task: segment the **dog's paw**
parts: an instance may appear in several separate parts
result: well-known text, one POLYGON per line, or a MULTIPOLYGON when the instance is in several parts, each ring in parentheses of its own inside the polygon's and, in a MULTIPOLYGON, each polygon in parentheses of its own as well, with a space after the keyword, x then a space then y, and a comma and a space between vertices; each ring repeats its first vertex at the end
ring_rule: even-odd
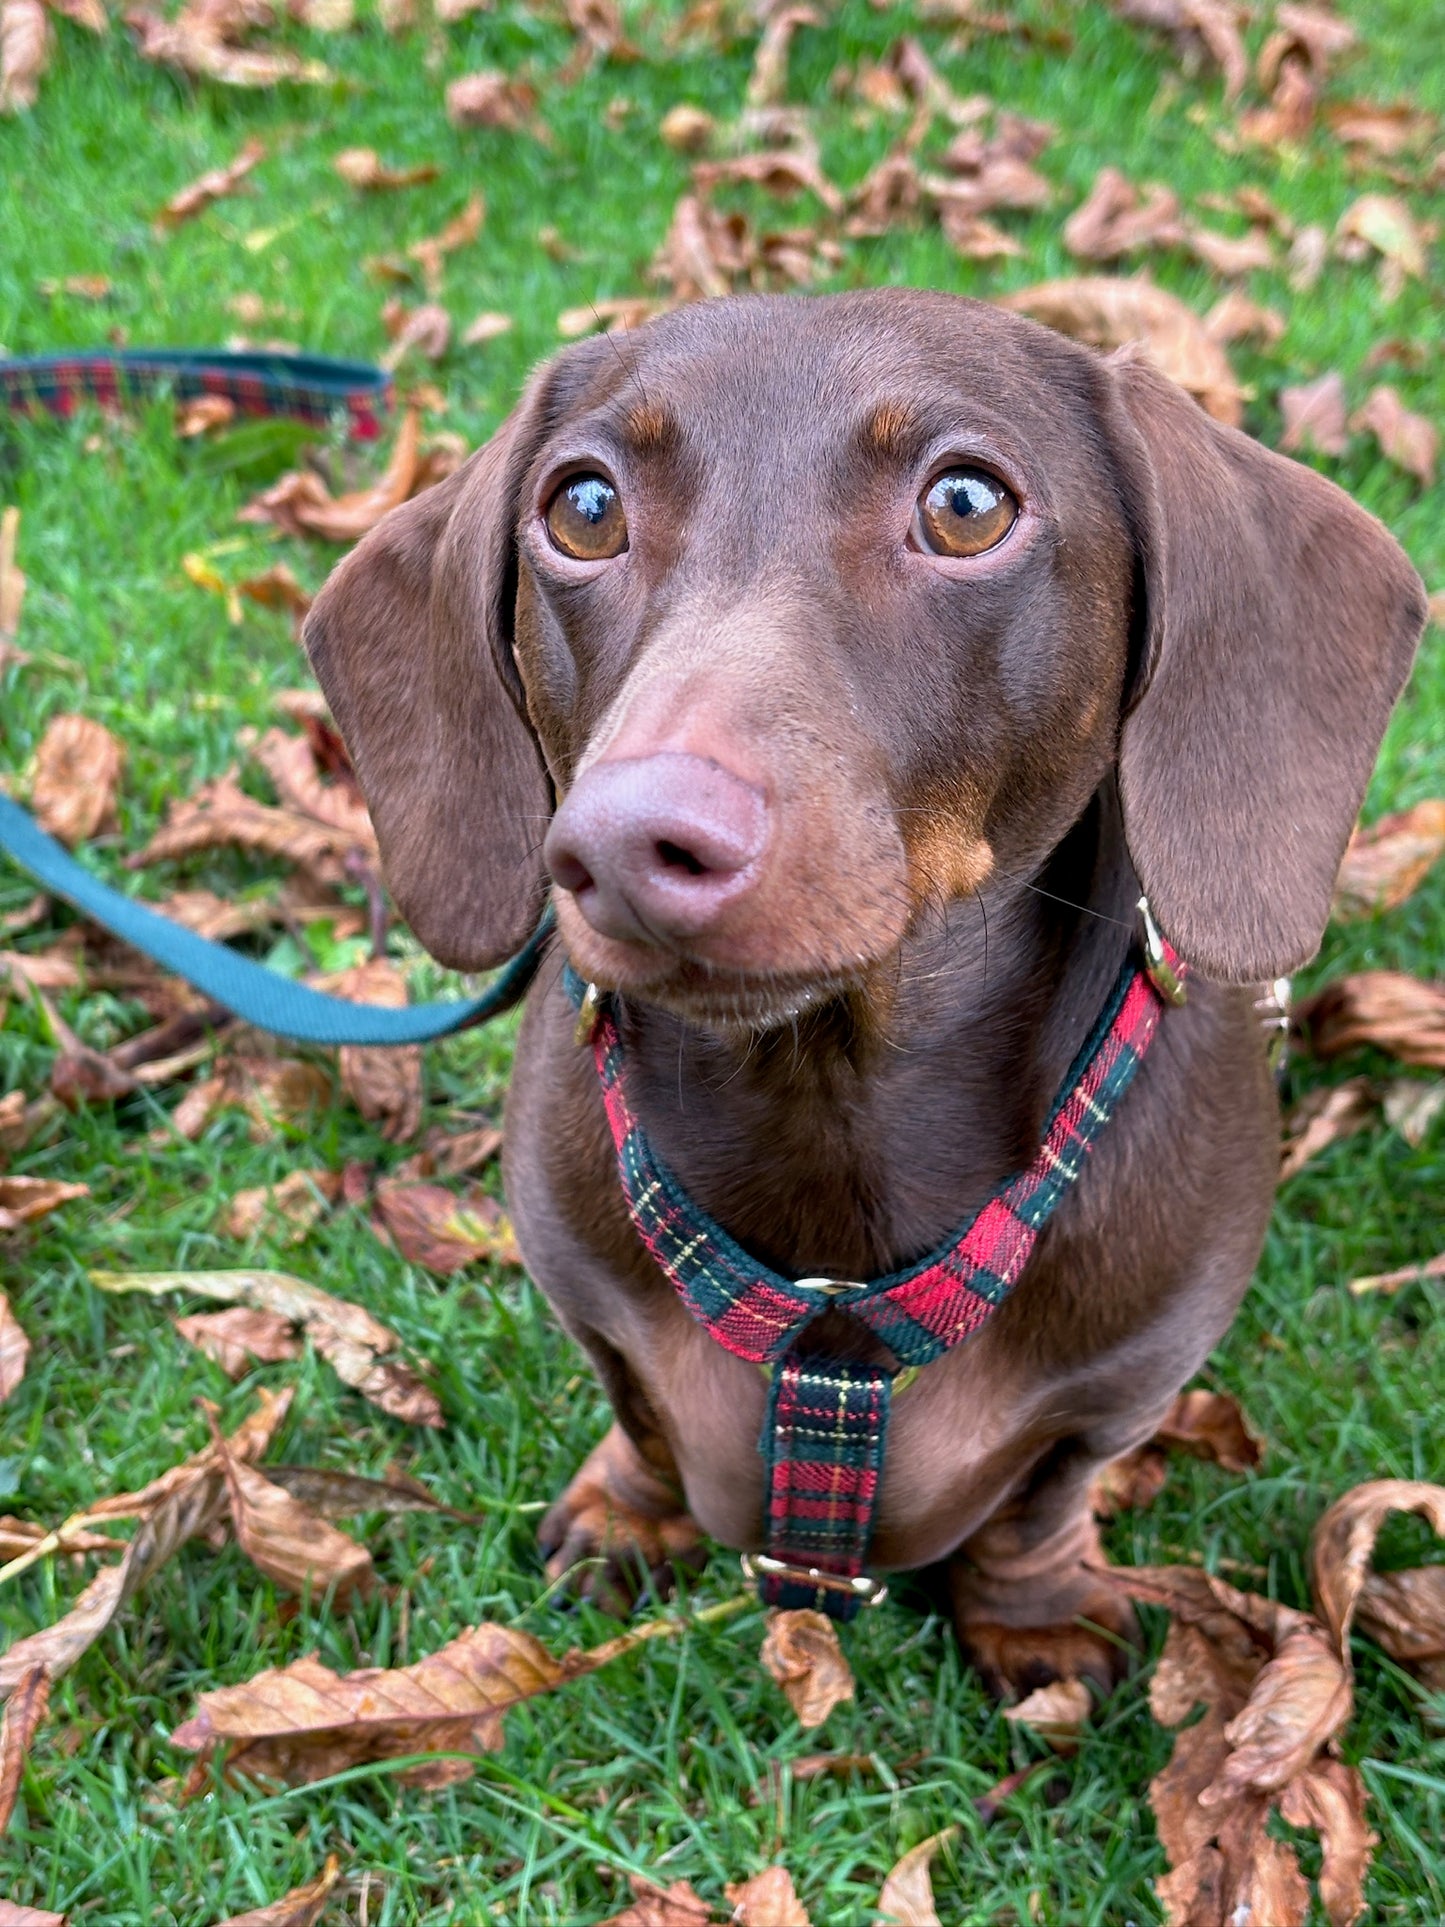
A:
POLYGON ((645 1462, 620 1427, 614 1425, 543 1519, 537 1536, 549 1579, 564 1582, 573 1593, 620 1617, 628 1615, 643 1595, 668 1596, 681 1573, 699 1572, 706 1558, 701 1532, 671 1489, 645 1462))
MULTIPOLYGON (((1006 1618, 991 1616, 982 1601, 971 1597, 970 1575, 965 1570, 952 1576, 956 1631, 962 1650, 991 1694, 1000 1699, 1022 1698, 1042 1686, 1064 1679, 1088 1679, 1106 1696, 1125 1678, 1133 1666, 1141 1640, 1132 1602, 1101 1573, 1081 1572, 1074 1584, 1052 1588, 1032 1601, 1019 1601, 1006 1618)), ((997 1600, 987 1602, 997 1611, 997 1600)))

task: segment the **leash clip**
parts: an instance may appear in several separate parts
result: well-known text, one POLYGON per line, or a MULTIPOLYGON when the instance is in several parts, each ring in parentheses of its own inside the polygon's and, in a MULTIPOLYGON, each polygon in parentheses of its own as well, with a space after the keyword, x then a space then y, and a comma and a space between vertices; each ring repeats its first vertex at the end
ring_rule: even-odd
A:
POLYGON ((866 1289, 864 1285, 855 1281, 844 1281, 823 1277, 808 1277, 791 1281, 794 1288, 829 1298, 840 1297, 866 1289))
POLYGON ((826 1594, 840 1594, 869 1607, 881 1605, 888 1596, 888 1583, 865 1574, 847 1576, 830 1573, 817 1568, 798 1566, 766 1554, 747 1553, 740 1556, 742 1574, 749 1583, 758 1584, 765 1579, 775 1579, 826 1594))
POLYGON ((1171 960, 1169 951, 1153 918, 1147 895, 1141 895, 1136 906, 1142 921, 1146 973, 1157 992, 1169 1004, 1182 1007, 1187 1001, 1187 989, 1171 960))
POLYGON ((574 1028, 574 1043, 579 1047, 590 1043, 600 1014, 602 995, 595 983, 588 981, 585 985, 574 1028))

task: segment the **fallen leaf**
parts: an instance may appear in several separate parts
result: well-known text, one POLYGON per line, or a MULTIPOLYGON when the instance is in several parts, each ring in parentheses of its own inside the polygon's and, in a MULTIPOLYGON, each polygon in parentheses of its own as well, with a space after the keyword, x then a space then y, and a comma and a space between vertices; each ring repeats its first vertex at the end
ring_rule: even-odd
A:
POLYGON ((956 1824, 932 1835, 904 1854, 886 1877, 879 1895, 876 1927, 941 1927, 934 1900, 931 1878, 931 1864, 938 1851, 958 1838, 961 1829, 956 1824))
POLYGON ((43 1664, 37 1662, 15 1685, 0 1717, 0 1836, 6 1831, 18 1800, 21 1779, 31 1742, 48 1706, 51 1680, 43 1664))
POLYGON ((1372 1126, 1380 1112, 1372 1080, 1358 1076, 1336 1086, 1321 1087, 1308 1093, 1294 1108, 1288 1121, 1288 1135, 1283 1147, 1279 1180, 1281 1184, 1292 1178, 1323 1150, 1372 1126))
POLYGON ((39 82, 48 65, 53 48, 54 37, 45 8, 39 0, 0 0, 0 114, 15 114, 32 108, 38 97, 39 82))
MULTIPOLYGON (((343 1046, 338 1056, 342 1085, 363 1117, 374 1124, 393 1142, 413 1138, 420 1125, 423 1098, 421 1050, 419 1046, 377 1047, 343 1046)), ((319 980, 318 986, 333 996, 359 1003, 399 1009, 407 1005, 407 987, 401 971, 388 959, 380 956, 319 980)))
POLYGON ((474 1185, 460 1196, 442 1186, 423 1183, 384 1181, 376 1186, 376 1203, 384 1227, 402 1256, 444 1277, 479 1261, 520 1266, 521 1258, 510 1222, 493 1199, 474 1185))
POLYGON ((435 302, 422 303, 411 309, 398 300, 389 300, 382 309, 382 321, 392 344, 381 358, 381 365, 390 372, 395 370, 408 355, 413 353, 436 362, 446 354, 451 338, 451 320, 446 308, 435 302))
POLYGON ((693 155, 704 152, 712 142, 717 130, 717 124, 713 116, 702 109, 687 103, 679 103, 665 114, 659 126, 659 132, 664 144, 676 152, 693 155))
POLYGON ((298 1358, 302 1350, 291 1319, 274 1312, 237 1305, 221 1312, 174 1317, 172 1323, 180 1336, 210 1358, 234 1381, 246 1375, 256 1363, 284 1362, 298 1358))
POLYGON ((91 1195, 87 1184, 28 1176, 0 1176, 0 1232, 9 1232, 48 1215, 65 1202, 91 1195))
POLYGON ((1324 110, 1327 124, 1338 139, 1346 145, 1367 149, 1375 157, 1388 159, 1425 148, 1437 136, 1439 124, 1435 116, 1406 102, 1383 104, 1362 99, 1328 104, 1324 110))
POLYGON ((330 752, 326 730, 316 726, 295 737, 273 727, 262 734, 250 748, 274 785, 283 806, 338 832, 348 847, 374 862, 380 857, 376 834, 349 761, 343 756, 328 769, 323 766, 323 756, 330 752))
MULTIPOLYGON (((39 1665, 52 1681, 74 1664, 105 1631, 125 1603, 185 1541, 208 1531, 226 1511, 226 1491, 219 1455, 212 1443, 138 1493, 122 1495, 89 1508, 89 1518, 139 1516, 140 1522, 121 1561, 98 1572, 66 1615, 53 1625, 14 1642, 0 1658, 0 1696, 8 1695, 39 1665)), ((262 1456, 285 1417, 292 1395, 289 1390, 276 1395, 258 1390, 258 1406, 226 1441, 235 1459, 249 1463, 262 1456)))
MULTIPOLYGON (((1334 1790, 1342 1773, 1353 1786, 1359 1775, 1323 1755, 1351 1713, 1352 1688, 1330 1634, 1313 1616, 1231 1587, 1219 1578, 1190 1567, 1113 1569, 1115 1578, 1132 1597, 1167 1608, 1173 1620, 1149 1690, 1153 1716, 1165 1726, 1179 1727, 1202 1701, 1204 1717, 1179 1731, 1171 1761, 1151 1784, 1150 1796, 1171 1873, 1156 1885, 1172 1927, 1225 1927, 1240 1919, 1303 1927, 1310 1897, 1293 1849, 1265 1831, 1271 1811, 1288 1799, 1291 1812, 1323 1810, 1326 1791, 1314 1788, 1318 1775, 1334 1790)), ((1332 1800, 1321 1883, 1338 1905, 1347 1888, 1347 1864, 1364 1870, 1372 1841, 1345 1828, 1332 1800)), ((1336 1912, 1332 1927, 1346 1927, 1354 1912, 1336 1912)))
POLYGON ((236 584, 236 593, 265 607, 286 609, 297 618, 304 617, 309 611, 313 598, 298 582, 292 570, 285 563, 278 563, 255 576, 244 579, 236 584))
POLYGON ((421 1152, 398 1166, 393 1174, 398 1179, 446 1178, 466 1175, 477 1170, 490 1161, 501 1148, 503 1138, 500 1129, 488 1124, 469 1130, 450 1132, 441 1126, 435 1126, 426 1134, 421 1152))
POLYGON ((221 1922, 219 1927, 310 1927, 317 1920, 340 1877, 340 1861, 334 1853, 327 1858, 321 1873, 311 1881, 293 1889, 276 1901, 221 1922))
POLYGON ((96 1271, 88 1274, 99 1289, 117 1293, 138 1290, 157 1297, 175 1290, 274 1312, 298 1324, 343 1380, 383 1410, 405 1421, 439 1427, 444 1423, 436 1397, 408 1367, 386 1356, 399 1346, 397 1334, 362 1309, 288 1274, 271 1271, 197 1271, 115 1273, 96 1271))
POLYGON ((1386 1273, 1357 1277, 1350 1282, 1349 1289, 1356 1297, 1378 1293, 1390 1295, 1411 1284, 1445 1277, 1445 1253, 1424 1262, 1407 1266, 1386 1273))
POLYGON ((1439 434, 1433 424, 1405 407, 1397 391, 1386 383, 1373 388, 1364 405, 1351 419, 1350 426, 1355 431, 1366 430, 1374 435, 1385 457, 1414 476, 1426 489, 1433 485, 1439 448, 1439 434))
POLYGON ((1113 9, 1121 18, 1169 34, 1183 63, 1192 70, 1206 58, 1219 68, 1224 77, 1226 101, 1235 99, 1248 79, 1248 60, 1231 0, 1112 0, 1113 9))
POLYGON ((41 1544, 63 1557, 81 1557, 94 1553, 127 1550, 127 1541, 94 1533, 66 1524, 53 1533, 35 1521, 22 1520, 14 1515, 0 1515, 0 1562, 7 1562, 41 1544))
POLYGON ((1278 396, 1285 427, 1278 445, 1281 452, 1289 454, 1308 447, 1328 456, 1342 453, 1348 442, 1343 379, 1336 371, 1330 371, 1312 383, 1283 388, 1278 396))
POLYGON ((1242 419, 1242 393, 1222 348, 1210 338, 1198 316, 1179 299, 1143 278, 1084 277, 1041 284, 999 299, 997 305, 1026 315, 1098 348, 1112 349, 1138 342, 1145 359, 1191 393, 1213 418, 1237 427, 1242 419))
POLYGON ((1367 828, 1357 828, 1351 836, 1336 880, 1331 914, 1334 921, 1349 921, 1395 909, 1413 894, 1445 849, 1445 799, 1429 799, 1408 809, 1385 816, 1367 828))
POLYGON ((1298 1028, 1314 1054, 1324 1060, 1367 1046, 1389 1053, 1405 1063, 1433 1069, 1445 1069, 1445 987, 1422 981, 1401 972, 1378 970, 1347 975, 1328 982, 1296 1011, 1298 1028))
POLYGON ((1274 264, 1274 251, 1267 235, 1257 229, 1244 236, 1229 236, 1199 227, 1190 227, 1186 245, 1209 270, 1225 278, 1233 278, 1252 271, 1271 268, 1274 264))
POLYGON ((68 1916, 0 1899, 0 1927, 67 1927, 68 1916))
POLYGON ((325 885, 336 886, 347 880, 343 857, 358 841, 351 823, 345 830, 302 811, 263 805, 240 788, 232 772, 202 786, 189 797, 172 799, 166 822, 140 852, 126 859, 126 868, 135 870, 229 845, 294 864, 325 885))
POLYGON ((256 138, 247 141, 233 160, 225 166, 210 170, 173 196, 156 216, 159 227, 171 229, 194 217, 218 200, 236 192, 240 184, 266 157, 266 145, 256 138))
POLYGON ((1376 1635, 1383 1629, 1385 1649, 1404 1663, 1430 1666, 1435 1685, 1443 1678, 1441 1634, 1445 1626, 1445 1567, 1429 1566, 1392 1574, 1373 1574, 1370 1562, 1382 1524, 1388 1515, 1395 1512, 1423 1515, 1437 1535, 1445 1536, 1445 1487, 1424 1482, 1389 1479, 1363 1483, 1343 1495, 1321 1516, 1310 1542, 1314 1594, 1347 1674, 1352 1668, 1349 1635, 1358 1607, 1376 1635))
POLYGON ((1423 1143, 1436 1119, 1445 1107, 1445 1079, 1425 1081, 1412 1078, 1399 1078, 1390 1081, 1385 1087, 1382 1104, 1387 1123, 1414 1149, 1423 1143))
POLYGON ((477 346, 498 338, 512 330, 514 323, 512 316, 496 311, 482 311, 463 331, 459 339, 462 346, 477 346))
POLYGON ((354 1593, 366 1595, 376 1582, 370 1553, 334 1525, 321 1518, 297 1498, 231 1453, 217 1430, 213 1436, 225 1481, 235 1540, 260 1572, 284 1591, 303 1596, 330 1593, 339 1605, 354 1593))
POLYGON ((705 1927, 713 1918, 712 1910, 686 1880, 675 1881, 665 1890, 633 1874, 630 1881, 634 1896, 633 1903, 622 1912, 601 1923, 601 1927, 705 1927))
POLYGON ((771 1612, 760 1656, 764 1669, 781 1686, 801 1726, 810 1730, 823 1723, 836 1705, 855 1698, 854 1682, 833 1621, 817 1611, 803 1609, 771 1612))
POLYGON ((1407 279, 1422 279, 1426 271, 1425 240, 1409 205, 1400 197, 1370 192, 1358 198, 1341 216, 1335 231, 1335 245, 1345 258, 1363 258, 1372 252, 1380 258, 1379 282, 1383 298, 1389 302, 1399 295, 1407 279))
POLYGON ((1091 1709, 1091 1701, 1088 1687, 1078 1679, 1062 1679, 1039 1687, 1016 1705, 1003 1709, 1003 1718, 1013 1724, 1029 1726, 1056 1752, 1067 1756, 1077 1751, 1079 1735, 1091 1709))
POLYGON ((1186 236, 1177 194, 1155 183, 1141 191, 1113 166, 1101 168, 1087 197, 1063 225, 1062 236, 1066 249, 1077 258, 1098 263, 1111 262, 1148 248, 1182 246, 1186 236))
POLYGON ((324 1169, 296 1170, 277 1183, 239 1191, 222 1214, 218 1227, 224 1235, 243 1239, 265 1234, 298 1244, 340 1197, 340 1175, 324 1169))
POLYGON ((417 409, 406 410, 388 464, 380 479, 370 488, 332 497, 320 477, 310 470, 291 471, 240 511, 238 519, 244 522, 273 523, 292 535, 314 535, 339 544, 355 543, 391 509, 410 497, 416 483, 420 460, 420 417, 417 409))
POLYGON ((1249 340, 1263 348, 1273 347, 1284 337, 1287 325, 1284 316, 1274 309, 1257 303, 1238 289, 1231 289, 1216 303, 1205 319, 1204 326, 1211 339, 1223 347, 1240 340, 1249 340))
POLYGON ((183 7, 173 22, 141 5, 133 5, 123 16, 136 38, 137 50, 141 58, 189 75, 240 88, 268 88, 283 83, 316 85, 329 84, 334 76, 324 63, 286 52, 235 47, 206 16, 193 7, 183 7))
POLYGON ((461 1523, 477 1525, 485 1522, 485 1515, 463 1511, 437 1500, 419 1481, 396 1472, 384 1479, 374 1479, 325 1467, 268 1464, 265 1472, 270 1481, 325 1519, 334 1520, 370 1513, 393 1514, 421 1512, 443 1515, 461 1523))
POLYGON ((1238 136, 1241 141, 1280 150, 1299 146, 1308 136, 1313 125, 1319 93, 1306 62, 1292 57, 1282 63, 1267 107, 1241 113, 1237 124, 1238 136))
POLYGON ((1291 242, 1287 264, 1288 283, 1295 292, 1307 292, 1315 286, 1324 270, 1329 253, 1329 236, 1320 224, 1309 224, 1299 229, 1291 242))
MULTIPOLYGON (((176 433, 180 439, 193 439, 232 423, 236 415, 236 404, 227 397, 219 395, 200 395, 178 403, 176 414, 176 433)), ((189 556, 183 559, 183 568, 195 559, 189 556)))
POLYGON ((11 505, 0 512, 0 670, 29 661, 26 653, 13 646, 18 631, 26 588, 26 578, 16 563, 20 517, 20 508, 11 505))
POLYGON ((770 194, 783 199, 802 192, 810 192, 834 214, 841 214, 844 206, 844 196, 823 173, 816 160, 805 154, 783 150, 741 155, 722 161, 700 163, 693 170, 693 180, 700 194, 708 195, 721 185, 743 183, 755 185, 770 194))
POLYGON ((124 752, 120 743, 104 726, 80 714, 62 714, 51 718, 37 748, 32 796, 33 811, 42 828, 72 847, 113 824, 124 752))
POLYGON ((534 87, 499 70, 485 70, 456 79, 446 87, 445 110, 448 121, 462 129, 493 128, 511 132, 525 132, 544 143, 551 137, 536 115, 538 96, 534 87))
POLYGON ((1181 1393, 1153 1436, 1167 1450, 1183 1452, 1217 1465, 1229 1472, 1241 1474, 1254 1470, 1262 1460, 1264 1447, 1236 1399, 1228 1393, 1197 1389, 1181 1393))
POLYGON ((438 178, 441 170, 434 164, 416 164, 409 167, 397 168, 386 166, 373 148, 349 148, 335 155, 333 165, 335 172, 350 186, 360 191, 396 190, 428 183, 438 178))
POLYGON ((562 311, 557 318, 558 333, 566 339, 575 339, 598 330, 609 332, 623 332, 641 325, 658 314, 667 311, 671 303, 644 297, 622 297, 595 301, 583 306, 562 311))
POLYGON ((238 1054, 221 1058, 217 1072, 194 1085, 176 1107, 156 1142, 167 1142, 172 1133, 192 1142, 197 1141, 213 1117, 224 1109, 242 1109, 250 1120, 249 1136, 253 1143, 264 1143, 275 1135, 278 1122, 305 1118, 325 1107, 332 1099, 332 1085, 325 1071, 317 1063, 291 1058, 267 1058, 238 1054))
POLYGON ((0 1403, 4 1402, 18 1386, 23 1377, 30 1350, 30 1341, 12 1311, 5 1293, 0 1290, 0 1403))
POLYGON ((733 1909, 731 1920, 738 1927, 812 1927, 809 1916, 798 1898, 791 1876, 783 1866, 774 1866, 743 1882, 727 1884, 725 1894, 733 1909))
POLYGON ((821 17, 812 7, 803 5, 778 5, 766 14, 762 33, 756 49, 744 97, 746 106, 753 109, 781 104, 786 99, 789 56, 793 37, 801 27, 820 25, 821 17))
POLYGON ((441 287, 446 256, 475 240, 481 232, 485 217, 485 204, 481 194, 474 194, 461 212, 445 225, 439 233, 410 244, 406 250, 407 256, 419 264, 427 292, 434 295, 441 287))
POLYGON ((1296 54, 1304 55, 1316 80, 1323 83, 1334 60, 1355 45, 1358 37, 1351 23, 1323 6, 1300 4, 1295 0, 1281 0, 1275 9, 1275 33, 1260 53, 1256 74, 1262 87, 1271 85, 1275 73, 1285 60, 1296 54))

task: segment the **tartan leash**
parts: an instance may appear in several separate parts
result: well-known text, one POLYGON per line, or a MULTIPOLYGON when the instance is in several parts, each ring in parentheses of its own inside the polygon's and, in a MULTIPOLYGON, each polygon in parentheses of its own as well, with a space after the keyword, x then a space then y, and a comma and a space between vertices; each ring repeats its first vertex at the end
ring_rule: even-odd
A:
POLYGON ((377 440, 392 402, 392 376, 369 363, 276 351, 142 349, 125 351, 78 352, 0 360, 0 406, 22 415, 43 411, 67 420, 84 399, 113 409, 139 397, 167 393, 182 401, 210 395, 231 401, 239 417, 287 417, 323 427, 343 417, 352 440, 377 440))
POLYGON ((972 1219, 916 1265, 868 1282, 786 1277, 755 1260, 693 1200, 654 1150, 629 1101, 624 1051, 614 1001, 566 967, 565 984, 578 1012, 578 1041, 591 1045, 629 1217, 648 1251, 693 1317, 729 1352, 762 1367, 771 1380, 763 1434, 766 1551, 743 1559, 765 1605, 812 1608, 844 1621, 883 1597, 887 1588, 864 1572, 881 1480, 891 1404, 921 1368, 971 1336, 994 1314, 1017 1284, 1046 1221, 1082 1174, 1087 1156, 1138 1072, 1167 1003, 1183 1003, 1185 967, 1161 937, 1142 898, 1143 958, 1127 960, 1094 1026, 1064 1080, 1032 1163, 999 1186, 972 1219), (884 1343, 898 1362, 889 1366, 821 1355, 806 1348, 807 1327, 829 1306, 844 1311, 884 1343))

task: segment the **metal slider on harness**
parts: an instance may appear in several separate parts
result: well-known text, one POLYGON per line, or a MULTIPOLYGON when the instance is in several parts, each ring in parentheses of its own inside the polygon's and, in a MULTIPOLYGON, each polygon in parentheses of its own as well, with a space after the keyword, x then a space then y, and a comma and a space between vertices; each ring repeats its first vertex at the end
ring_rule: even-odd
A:
POLYGON ((887 1583, 862 1573, 851 1577, 826 1572, 816 1568, 798 1566, 765 1554, 742 1554, 740 1565, 744 1577, 751 1583, 773 1578, 808 1588, 841 1594, 861 1600, 868 1607, 881 1605, 888 1596, 887 1583))
POLYGON ((585 985, 574 1028, 574 1043, 579 1047, 590 1043, 599 1017, 601 1005, 601 994, 596 985, 589 981, 585 985))
POLYGON ((1187 988, 1171 960, 1161 934, 1153 918, 1147 895, 1141 895, 1136 906, 1142 921, 1146 974, 1160 996, 1170 1005, 1181 1006, 1187 1002, 1187 988))

